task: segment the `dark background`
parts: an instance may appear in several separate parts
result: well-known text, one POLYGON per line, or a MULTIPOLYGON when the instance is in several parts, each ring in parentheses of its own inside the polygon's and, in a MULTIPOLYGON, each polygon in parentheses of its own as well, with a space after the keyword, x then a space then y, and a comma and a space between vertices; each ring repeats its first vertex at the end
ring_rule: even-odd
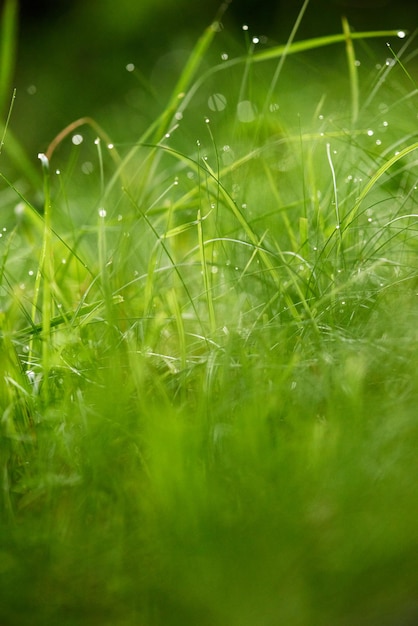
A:
MULTIPOLYGON (((205 27, 213 21, 221 2, 213 0, 20 0, 19 46, 15 77, 17 96, 12 119, 13 132, 32 154, 45 149, 52 137, 71 121, 85 115, 93 116, 111 132, 119 134, 121 129, 117 122, 117 106, 130 88, 132 78, 125 69, 127 63, 133 62, 144 81, 152 80, 160 59, 174 50, 189 51, 205 27)), ((418 24, 418 0, 311 0, 297 36, 302 39, 341 31, 341 15, 346 15, 353 30, 402 29, 414 31, 418 24)), ((256 0, 233 0, 223 18, 223 39, 242 53, 246 49, 241 25, 248 24, 250 35, 266 35, 268 44, 285 43, 302 5, 302 0, 277 0, 273 2, 256 0)), ((161 107, 164 103, 164 84, 161 88, 161 107)))

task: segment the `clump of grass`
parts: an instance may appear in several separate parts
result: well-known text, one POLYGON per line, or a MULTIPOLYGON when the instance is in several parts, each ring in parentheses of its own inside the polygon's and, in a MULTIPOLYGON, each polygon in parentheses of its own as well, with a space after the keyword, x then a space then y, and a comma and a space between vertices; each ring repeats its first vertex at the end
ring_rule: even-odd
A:
MULTIPOLYGON (((38 211, 16 182, 2 174, 5 222, 1 239, 1 507, 0 558, 2 622, 9 624, 271 624, 398 624, 416 618, 416 507, 413 495, 417 433, 415 411, 418 389, 413 373, 417 355, 416 290, 416 94, 408 67, 409 39, 393 61, 387 60, 386 40, 397 33, 353 33, 345 20, 340 34, 304 42, 295 41, 296 29, 286 46, 261 48, 254 38, 245 54, 226 60, 199 75, 200 64, 219 29, 218 21, 202 35, 163 113, 138 141, 129 146, 112 143, 94 121, 83 119, 63 131, 44 154, 44 211, 38 211), (315 52, 329 45, 347 53, 321 78, 323 68, 315 66, 315 52), (350 65, 341 80, 341 63, 350 65)), ((15 178, 25 175, 25 161, 15 178)))

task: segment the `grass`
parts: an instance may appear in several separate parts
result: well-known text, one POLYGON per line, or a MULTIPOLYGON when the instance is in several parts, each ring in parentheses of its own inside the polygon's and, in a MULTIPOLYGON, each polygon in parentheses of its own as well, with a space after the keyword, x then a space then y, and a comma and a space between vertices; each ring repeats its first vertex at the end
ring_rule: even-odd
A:
MULTIPOLYGON (((341 34, 305 42, 295 41, 296 28, 285 47, 264 47, 249 38, 245 52, 200 69, 219 28, 210 26, 199 40, 164 110, 131 146, 115 143, 89 118, 73 123, 53 141, 36 170, 10 133, 14 115, 4 115, 0 264, 1 312, 0 391, 1 415, 0 622, 5 625, 195 625, 408 625, 418 618, 416 503, 415 494, 418 384, 414 373, 418 355, 417 312, 417 89, 414 79, 414 36, 398 44, 397 33, 352 33, 344 20, 341 34), (328 45, 336 53, 326 72, 316 56, 328 45)), ((5 80, 10 81, 15 41, 12 35, 2 58, 5 80)), ((16 2, 9 0, 3 13, 4 31, 13 34, 16 2)), ((4 105, 8 91, 5 81, 0 87, 4 105)))

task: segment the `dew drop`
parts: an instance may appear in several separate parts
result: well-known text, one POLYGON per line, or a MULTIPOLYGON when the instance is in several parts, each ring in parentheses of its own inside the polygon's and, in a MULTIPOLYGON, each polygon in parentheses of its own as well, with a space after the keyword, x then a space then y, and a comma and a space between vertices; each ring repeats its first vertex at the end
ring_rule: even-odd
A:
POLYGON ((208 106, 211 111, 222 111, 226 108, 227 104, 227 100, 225 96, 223 94, 219 93, 214 93, 216 94, 211 95, 208 100, 208 106))
POLYGON ((406 36, 406 32, 402 30, 400 30, 399 32, 398 30, 397 36, 401 39, 405 38, 406 36))
POLYGON ((113 143, 109 143, 107 146, 108 149, 111 150, 114 148, 114 144, 113 143))
POLYGON ((374 135, 374 131, 372 129, 368 129, 370 130, 367 130, 367 134, 368 136, 372 136, 374 135))
POLYGON ((210 122, 210 120, 207 116, 204 121, 205 121, 206 124, 209 124, 210 122))
POLYGON ((221 22, 217 21, 216 21, 211 24, 211 27, 214 32, 221 32, 223 29, 223 25, 221 22))
POLYGON ((98 213, 99 217, 104 218, 106 217, 107 213, 105 209, 104 208, 100 208, 98 211, 98 213))
POLYGON ((30 95, 35 95, 37 91, 37 87, 36 86, 32 84, 27 87, 27 93, 30 95))
POLYGON ((126 66, 126 70, 129 72, 133 72, 135 69, 135 65, 132 63, 128 63, 126 66))
POLYGON ((175 113, 175 119, 179 121, 183 119, 183 113, 179 111, 175 113))
POLYGON ((47 169, 49 168, 49 161, 47 157, 44 153, 39 153, 38 156, 41 162, 43 167, 47 169))
POLYGON ((252 43, 254 44, 258 44, 260 41, 259 37, 253 37, 252 39, 252 43))
POLYGON ((257 110, 255 106, 250 100, 245 100, 238 103, 237 108, 237 114, 239 121, 247 123, 253 122, 256 118, 257 110))
POLYGON ((75 145, 80 145, 83 141, 83 136, 80 134, 76 134, 72 136, 72 143, 75 145))
POLYGON ((249 28, 247 24, 245 24, 242 26, 242 30, 244 31, 248 31, 249 28))
POLYGON ((355 60, 354 63, 355 66, 358 67, 362 64, 361 63, 360 60, 355 60))
POLYGON ((82 164, 81 169, 82 173, 86 175, 90 175, 94 170, 93 162, 87 161, 82 164))
POLYGON ((34 275, 34 271, 33 270, 29 270, 28 273, 29 276, 33 276, 34 275))
POLYGON ((221 55, 221 59, 224 61, 227 61, 229 57, 230 56, 226 53, 222 53, 221 55))
POLYGON ((58 168, 55 172, 56 175, 60 175, 61 173, 61 172, 58 168))

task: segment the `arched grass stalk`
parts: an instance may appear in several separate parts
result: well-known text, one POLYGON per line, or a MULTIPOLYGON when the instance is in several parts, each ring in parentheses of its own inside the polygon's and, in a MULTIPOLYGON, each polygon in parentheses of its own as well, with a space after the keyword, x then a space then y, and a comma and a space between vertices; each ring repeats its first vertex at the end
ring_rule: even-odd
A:
POLYGON ((343 218, 341 230, 342 232, 342 239, 345 240, 350 232, 350 228, 355 221, 358 215, 360 207, 369 193, 384 175, 388 173, 393 166, 404 158, 418 149, 418 142, 415 142, 396 153, 382 165, 377 170, 363 188, 354 205, 351 211, 343 218))

